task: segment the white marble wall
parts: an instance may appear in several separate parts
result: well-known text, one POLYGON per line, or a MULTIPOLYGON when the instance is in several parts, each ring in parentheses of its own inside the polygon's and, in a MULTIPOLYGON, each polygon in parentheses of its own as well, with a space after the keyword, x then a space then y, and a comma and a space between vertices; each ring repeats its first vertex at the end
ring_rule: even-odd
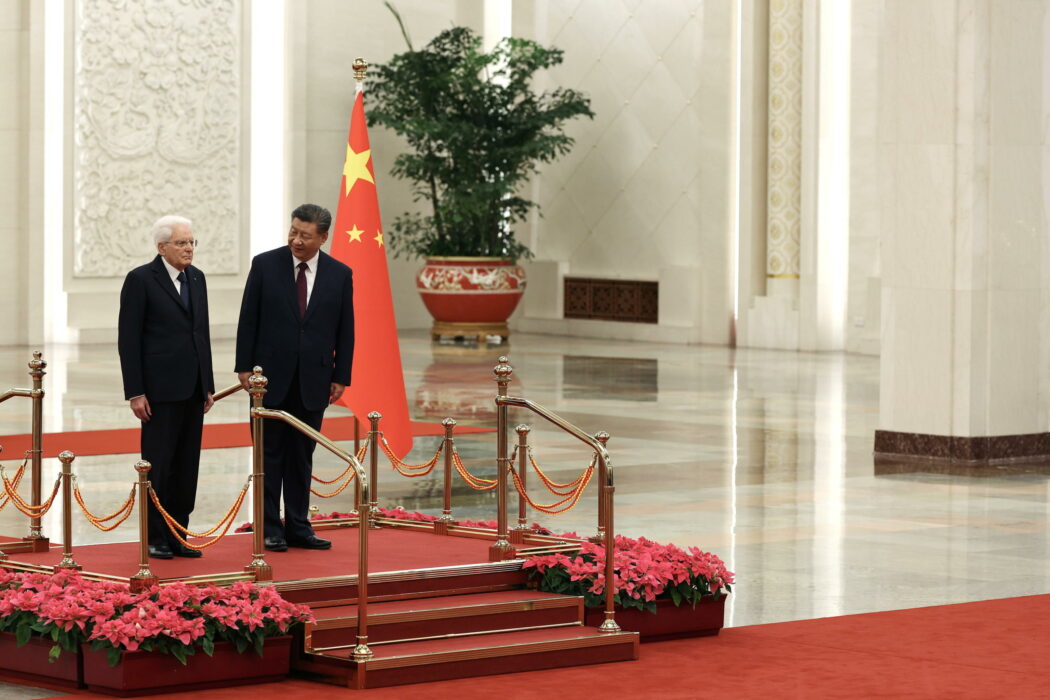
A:
POLYGON ((28 272, 29 240, 38 232, 30 223, 26 204, 29 131, 28 94, 29 90, 28 9, 22 0, 0 0, 0 106, 0 152, 0 210, 5 214, 0 220, 0 237, 5 253, 0 258, 0 278, 3 282, 3 292, 0 296, 0 345, 28 343, 28 272))
POLYGON ((882 239, 882 366, 880 428, 885 430, 959 436, 1012 435, 1047 431, 1048 299, 1050 260, 1046 213, 1050 198, 1047 148, 1050 4, 1044 0, 886 0, 880 53, 879 132, 882 239))
POLYGON ((541 84, 576 88, 590 95, 596 119, 572 121, 567 130, 577 141, 572 153, 543 169, 532 195, 542 208, 542 217, 533 217, 531 229, 519 227, 537 257, 529 272, 557 291, 565 274, 623 279, 660 280, 660 325, 564 321, 559 291, 528 298, 516 324, 519 329, 609 337, 728 343, 733 300, 729 201, 732 149, 733 3, 716 1, 639 2, 635 0, 585 0, 575 3, 539 0, 515 5, 513 33, 565 49, 565 60, 541 84))

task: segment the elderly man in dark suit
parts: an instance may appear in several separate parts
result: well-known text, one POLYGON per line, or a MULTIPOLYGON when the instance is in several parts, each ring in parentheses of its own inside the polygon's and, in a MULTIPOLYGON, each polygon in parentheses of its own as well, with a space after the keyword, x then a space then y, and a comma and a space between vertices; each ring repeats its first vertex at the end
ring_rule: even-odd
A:
MULTIPOLYGON (((341 396, 350 381, 354 342, 353 287, 351 269, 322 251, 331 223, 331 214, 319 205, 305 204, 293 210, 287 245, 254 257, 244 291, 237 332, 235 370, 246 390, 253 365, 260 365, 269 382, 263 405, 288 412, 319 431, 326 407, 341 396)), ((289 546, 313 549, 329 549, 332 543, 315 535, 309 521, 308 512, 314 442, 283 422, 268 419, 264 431, 265 495, 265 548, 271 551, 285 551, 289 546), (279 516, 283 488, 284 520, 279 516)))
MULTIPOLYGON (((152 262, 132 270, 125 279, 120 296, 118 343, 125 395, 135 416, 141 421, 141 454, 153 466, 148 476, 163 508, 185 528, 195 502, 204 413, 210 409, 214 392, 206 283, 203 272, 191 264, 196 244, 189 219, 167 215, 156 222, 152 231, 158 254, 152 262)), ((199 557, 202 552, 186 547, 172 535, 169 527, 151 502, 149 506, 149 556, 169 560, 172 556, 199 557)))

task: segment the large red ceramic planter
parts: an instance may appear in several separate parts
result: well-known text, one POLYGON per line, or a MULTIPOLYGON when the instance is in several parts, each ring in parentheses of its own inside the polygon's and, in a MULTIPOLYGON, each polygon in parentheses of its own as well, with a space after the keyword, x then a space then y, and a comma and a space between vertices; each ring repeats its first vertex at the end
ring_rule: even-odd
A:
POLYGON ((500 258, 430 257, 416 276, 417 288, 426 307, 435 320, 434 335, 481 335, 486 332, 495 335, 505 335, 506 321, 517 306, 526 286, 525 272, 511 260, 500 258))
POLYGON ((291 636, 266 638, 261 657, 252 649, 239 654, 231 642, 217 642, 213 653, 210 657, 199 650, 183 665, 173 656, 156 652, 142 651, 125 652, 117 666, 109 666, 106 652, 83 646, 83 681, 91 691, 127 697, 138 695, 275 681, 284 679, 289 672, 291 636))
POLYGON ((54 642, 31 636, 23 646, 18 646, 14 634, 5 632, 0 634, 0 669, 4 674, 32 681, 35 680, 68 687, 76 687, 80 681, 80 654, 63 651, 53 662, 49 661, 49 654, 54 642))
MULTIPOLYGON (((622 629, 639 633, 641 642, 647 642, 679 638, 717 635, 723 626, 726 596, 704 598, 694 607, 688 604, 677 606, 669 599, 657 599, 657 614, 634 608, 624 609, 616 606, 615 619, 622 629)), ((585 625, 598 627, 604 619, 604 611, 600 608, 586 608, 585 625)))

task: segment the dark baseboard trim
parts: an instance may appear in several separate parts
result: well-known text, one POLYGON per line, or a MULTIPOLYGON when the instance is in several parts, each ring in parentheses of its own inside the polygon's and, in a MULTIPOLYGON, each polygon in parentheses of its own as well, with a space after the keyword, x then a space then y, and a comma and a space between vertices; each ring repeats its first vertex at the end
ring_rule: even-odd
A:
POLYGON ((875 430, 874 451, 877 456, 887 456, 896 455, 957 462, 980 463, 1013 462, 1018 460, 1050 458, 1050 432, 1030 434, 978 437, 963 437, 875 430))

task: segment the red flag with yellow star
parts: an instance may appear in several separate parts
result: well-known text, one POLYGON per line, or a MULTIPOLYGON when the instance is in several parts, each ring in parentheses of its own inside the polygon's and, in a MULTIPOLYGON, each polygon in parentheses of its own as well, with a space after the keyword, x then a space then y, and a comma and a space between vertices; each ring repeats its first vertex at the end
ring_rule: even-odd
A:
POLYGON ((351 384, 337 403, 346 406, 368 428, 367 415, 374 410, 382 414, 380 428, 394 453, 401 458, 412 449, 412 437, 386 255, 363 102, 363 93, 359 85, 352 113, 337 214, 332 231, 331 255, 349 266, 353 272, 355 328, 355 348, 351 384))

